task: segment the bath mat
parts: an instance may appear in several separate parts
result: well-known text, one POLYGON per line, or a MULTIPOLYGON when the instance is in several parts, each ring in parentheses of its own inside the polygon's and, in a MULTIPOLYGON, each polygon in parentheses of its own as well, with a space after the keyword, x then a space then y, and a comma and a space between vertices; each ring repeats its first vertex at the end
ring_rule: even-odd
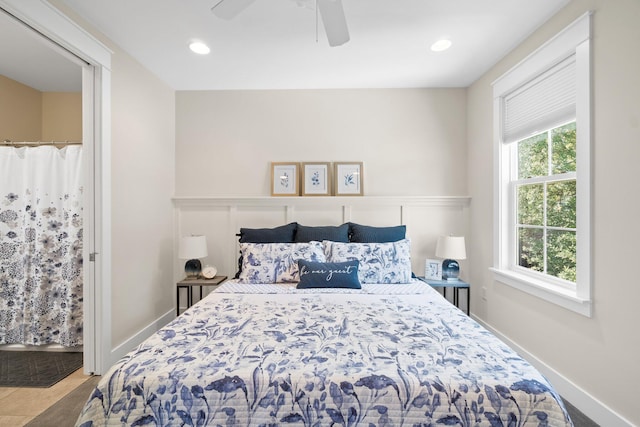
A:
POLYGON ((69 375, 81 367, 83 362, 82 357, 82 352, 55 352, 33 351, 0 351, 0 387, 50 387, 69 375))

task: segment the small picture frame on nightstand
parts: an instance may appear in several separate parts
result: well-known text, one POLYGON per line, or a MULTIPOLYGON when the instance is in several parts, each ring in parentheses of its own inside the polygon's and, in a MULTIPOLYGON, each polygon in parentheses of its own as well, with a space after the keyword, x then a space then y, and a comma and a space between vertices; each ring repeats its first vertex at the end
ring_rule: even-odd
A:
POLYGON ((425 279, 430 280, 442 280, 442 264, 439 260, 431 259, 426 259, 425 264, 425 279))

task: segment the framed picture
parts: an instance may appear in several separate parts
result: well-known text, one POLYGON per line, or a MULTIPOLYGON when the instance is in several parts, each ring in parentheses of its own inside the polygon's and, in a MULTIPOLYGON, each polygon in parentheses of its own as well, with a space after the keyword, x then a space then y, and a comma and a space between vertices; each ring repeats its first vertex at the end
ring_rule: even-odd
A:
POLYGON ((335 173, 334 172, 335 192, 336 196, 363 196, 363 162, 337 162, 334 167, 335 173))
POLYGON ((271 162, 271 196, 299 196, 299 167, 298 163, 286 162, 271 162))
POLYGON ((331 176, 330 163, 326 162, 310 162, 306 163, 302 163, 302 196, 327 196, 331 195, 331 176))
POLYGON ((425 279, 432 280, 442 280, 442 263, 440 260, 430 259, 426 259, 425 266, 425 279))

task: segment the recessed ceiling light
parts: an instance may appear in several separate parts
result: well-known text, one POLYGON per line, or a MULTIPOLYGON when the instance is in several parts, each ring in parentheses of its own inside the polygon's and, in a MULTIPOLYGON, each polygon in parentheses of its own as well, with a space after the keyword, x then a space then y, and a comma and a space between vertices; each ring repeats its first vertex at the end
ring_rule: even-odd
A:
POLYGON ((446 39, 442 39, 437 41, 431 45, 431 50, 435 52, 439 52, 444 51, 450 48, 452 44, 451 40, 446 39))
POLYGON ((189 44, 189 48, 195 53, 204 55, 210 53, 210 48, 205 44, 201 42, 193 42, 189 44))

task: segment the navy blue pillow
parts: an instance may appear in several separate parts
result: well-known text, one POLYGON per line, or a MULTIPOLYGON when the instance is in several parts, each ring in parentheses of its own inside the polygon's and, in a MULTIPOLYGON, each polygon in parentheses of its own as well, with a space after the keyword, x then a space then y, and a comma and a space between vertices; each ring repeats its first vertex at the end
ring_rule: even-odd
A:
POLYGON ((295 238, 295 242, 300 242, 321 241, 326 240, 345 243, 349 242, 349 224, 346 223, 339 226, 317 226, 313 227, 309 226, 305 226, 298 224, 295 238))
POLYGON ((274 228, 259 228, 255 229, 249 228, 241 228, 239 235, 239 243, 293 243, 297 225, 297 223, 293 222, 292 223, 274 228))
POLYGON ((376 227, 360 225, 355 223, 349 223, 350 233, 350 242, 359 243, 386 243, 399 241, 405 239, 406 235, 406 226, 402 225, 389 227, 376 227))
POLYGON ((359 261, 355 260, 343 262, 329 263, 313 262, 299 259, 298 264, 300 275, 300 280, 297 286, 298 289, 317 288, 342 288, 361 289, 361 285, 358 278, 358 273, 359 261))

